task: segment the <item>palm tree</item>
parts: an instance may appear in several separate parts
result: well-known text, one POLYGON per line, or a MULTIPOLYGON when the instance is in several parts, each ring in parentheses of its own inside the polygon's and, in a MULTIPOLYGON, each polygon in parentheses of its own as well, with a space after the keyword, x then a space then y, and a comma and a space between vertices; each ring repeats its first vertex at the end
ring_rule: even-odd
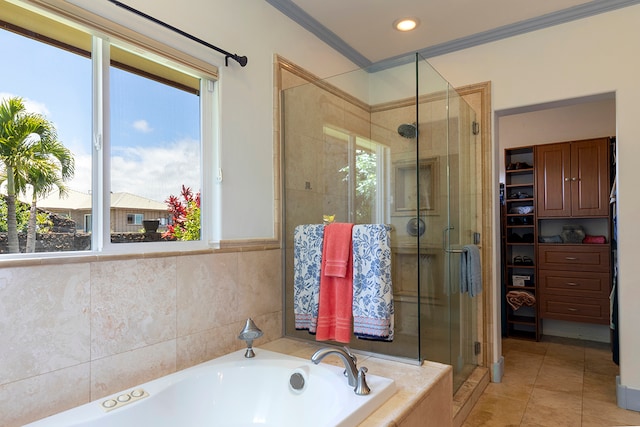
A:
POLYGON ((11 98, 4 101, 0 104, 0 160, 4 163, 7 188, 7 197, 6 195, 7 209, 8 249, 9 253, 15 253, 19 252, 19 245, 17 231, 16 211, 15 200, 15 174, 19 169, 19 154, 26 139, 32 132, 24 128, 21 116, 24 116, 25 110, 24 104, 20 98, 11 98))
MULTIPOLYGON (((55 158, 49 159, 38 159, 31 165, 27 173, 29 181, 28 183, 31 187, 31 202, 29 219, 27 231, 27 239, 25 252, 30 253, 35 252, 36 235, 37 227, 37 202, 38 198, 44 197, 57 188, 58 192, 61 197, 67 194, 67 188, 63 182, 73 176, 73 158, 70 151, 65 147, 58 143, 60 147, 56 154, 49 153, 55 158)), ((26 185, 25 188, 21 188, 20 192, 26 192, 26 185)))
MULTIPOLYGON (((0 161, 4 164, 7 187, 7 207, 8 249, 11 254, 19 252, 16 215, 16 194, 26 191, 27 184, 31 184, 33 188, 33 197, 47 193, 63 181, 73 176, 74 164, 72 154, 57 139, 55 129, 52 124, 40 115, 26 112, 22 98, 10 98, 0 103, 0 161)), ((32 233, 33 245, 35 249, 35 218, 34 223, 28 230, 28 234, 32 233)), ((31 215, 35 215, 35 202, 33 202, 31 215)))

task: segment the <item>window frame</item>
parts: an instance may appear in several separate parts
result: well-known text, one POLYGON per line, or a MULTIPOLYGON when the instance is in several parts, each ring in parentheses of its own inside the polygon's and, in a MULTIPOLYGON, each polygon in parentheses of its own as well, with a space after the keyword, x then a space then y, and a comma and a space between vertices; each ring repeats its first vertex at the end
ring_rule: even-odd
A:
MULTIPOLYGON (((182 52, 177 56, 175 49, 126 29, 123 33, 119 25, 72 5, 55 0, 25 0, 27 5, 11 0, 7 3, 15 4, 49 19, 80 30, 91 36, 92 86, 92 210, 89 216, 91 223, 91 249, 86 251, 40 252, 25 254, 2 254, 1 259, 48 258, 95 255, 100 253, 111 254, 131 254, 178 251, 182 252, 197 251, 219 247, 219 230, 214 233, 213 200, 219 198, 217 187, 213 185, 214 170, 219 170, 217 126, 218 128, 218 80, 217 67, 182 52), (142 57, 174 68, 178 71, 199 79, 200 125, 200 167, 201 175, 200 240, 194 241, 111 243, 110 232, 110 196, 109 67, 119 65, 111 63, 110 52, 111 45, 134 52, 142 57), (78 15, 70 14, 68 8, 76 12, 81 11, 78 15), (97 23, 100 25, 90 25, 86 23, 97 23)), ((60 49, 67 47, 67 43, 48 38, 59 43, 49 43, 60 49)), ((40 38, 34 38, 40 42, 47 42, 40 38)))

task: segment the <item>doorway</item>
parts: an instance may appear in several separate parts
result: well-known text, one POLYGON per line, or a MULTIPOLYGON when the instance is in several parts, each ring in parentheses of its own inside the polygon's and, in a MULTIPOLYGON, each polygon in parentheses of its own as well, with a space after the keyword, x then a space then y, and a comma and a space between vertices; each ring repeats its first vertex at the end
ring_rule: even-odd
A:
MULTIPOLYGON (((505 182, 504 159, 504 149, 558 142, 582 140, 598 137, 615 136, 616 126, 615 93, 606 93, 592 96, 500 111, 495 113, 496 135, 496 147, 498 155, 499 182, 505 182)), ((545 319, 542 325, 542 333, 548 336, 561 337, 608 343, 611 339, 610 326, 545 319)), ((505 298, 501 298, 503 305, 505 298)))

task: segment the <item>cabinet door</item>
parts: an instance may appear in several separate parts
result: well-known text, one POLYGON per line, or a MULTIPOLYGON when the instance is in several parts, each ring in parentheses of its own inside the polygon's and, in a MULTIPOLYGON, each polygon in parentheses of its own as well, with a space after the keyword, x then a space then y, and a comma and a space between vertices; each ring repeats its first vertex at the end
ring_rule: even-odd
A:
POLYGON ((535 153, 536 195, 536 208, 538 217, 564 217, 571 216, 571 196, 570 198, 571 183, 569 175, 571 165, 570 161, 571 149, 569 143, 560 143, 537 146, 535 153))
POLYGON ((595 139, 571 143, 571 211, 573 216, 607 216, 609 212, 609 196, 610 190, 609 183, 608 138, 595 139))

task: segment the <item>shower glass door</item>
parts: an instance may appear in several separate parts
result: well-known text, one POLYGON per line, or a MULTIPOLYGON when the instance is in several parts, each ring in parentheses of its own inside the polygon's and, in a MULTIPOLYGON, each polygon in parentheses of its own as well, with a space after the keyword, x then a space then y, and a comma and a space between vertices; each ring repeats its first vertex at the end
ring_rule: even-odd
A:
POLYGON ((479 194, 476 188, 480 178, 477 169, 477 157, 474 130, 475 113, 448 83, 425 60, 417 62, 418 112, 419 134, 417 152, 417 163, 425 166, 418 168, 418 198, 426 199, 421 202, 420 216, 429 231, 419 238, 420 306, 420 350, 422 358, 452 365, 454 373, 454 391, 462 384, 477 364, 476 346, 477 336, 477 307, 479 297, 471 298, 468 293, 460 293, 460 268, 462 252, 465 245, 477 243, 481 225, 477 213, 479 194))
POLYGON ((418 265, 416 261, 416 237, 407 231, 407 224, 417 219, 416 186, 415 88, 415 68, 412 64, 397 69, 383 70, 358 70, 317 81, 308 81, 305 74, 297 74, 288 70, 283 72, 282 81, 288 85, 281 95, 282 122, 284 269, 285 293, 285 331, 288 336, 309 340, 316 340, 307 330, 296 327, 294 309, 296 295, 294 233, 296 227, 311 224, 321 224, 325 218, 356 224, 387 224, 390 230, 391 268, 395 314, 393 341, 351 338, 352 349, 382 354, 412 361, 420 361, 418 325, 418 265))

